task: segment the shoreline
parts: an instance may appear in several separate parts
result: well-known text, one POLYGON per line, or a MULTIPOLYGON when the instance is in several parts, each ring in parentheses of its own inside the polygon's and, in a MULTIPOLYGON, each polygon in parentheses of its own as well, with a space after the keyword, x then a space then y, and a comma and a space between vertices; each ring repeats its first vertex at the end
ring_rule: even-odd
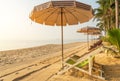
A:
MULTIPOLYGON (((1 43, 0 47, 0 51, 14 50, 16 49, 29 48, 41 46, 49 44, 61 44, 61 40, 60 39, 56 39, 52 40, 54 39, 46 40, 41 40, 43 39, 39 40, 4 40, 0 41, 1 43)), ((86 42, 86 40, 84 39, 66 39, 65 41, 64 39, 64 44, 67 44, 77 42, 86 42)))
MULTIPOLYGON (((9 51, 22 50, 27 49, 40 47, 48 45, 62 45, 58 43, 48 43, 50 44, 45 44, 37 45, 26 47, 20 47, 14 48, 10 48, 6 49, 8 48, 4 49, 1 49, 0 52, 9 51)), ((68 43, 64 43, 64 45, 77 43, 87 43, 85 42, 72 42, 68 43)))

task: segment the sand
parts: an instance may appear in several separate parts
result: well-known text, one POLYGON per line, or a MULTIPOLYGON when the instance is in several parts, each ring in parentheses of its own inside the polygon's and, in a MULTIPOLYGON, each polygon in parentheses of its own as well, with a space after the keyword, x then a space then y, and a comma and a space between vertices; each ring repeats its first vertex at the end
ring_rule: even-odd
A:
MULTIPOLYGON (((33 74, 34 74, 39 71, 39 69, 43 69, 50 65, 50 66, 56 64, 54 63, 59 62, 59 64, 57 64, 57 67, 60 66, 56 71, 58 71, 61 67, 61 45, 53 44, 48 44, 50 45, 45 45, 43 46, 30 48, 22 49, 13 50, 5 51, 1 51, 0 54, 0 79, 4 79, 4 81, 11 81, 18 77, 23 76, 30 73, 33 74), (36 72, 34 72, 35 70, 36 72), (17 73, 17 77, 16 75, 17 73)), ((83 48, 84 44, 85 43, 73 43, 69 44, 65 44, 64 48, 66 53, 66 55, 74 54, 77 50, 77 49, 82 48, 83 48)), ((46 78, 44 79, 47 79, 45 75, 42 75, 46 78)), ((52 72, 54 71, 52 70, 51 70, 52 72)), ((41 79, 40 81, 42 81, 41 79)), ((49 73, 49 70, 48 71, 49 73)))
MULTIPOLYGON (((0 54, 0 66, 10 65, 9 64, 11 65, 12 64, 13 64, 25 61, 32 59, 34 59, 38 58, 43 59, 43 56, 45 58, 47 56, 53 56, 54 53, 61 51, 61 45, 53 44, 50 44, 42 46, 38 47, 35 47, 23 49, 12 50, 8 51, 1 51, 0 54)), ((82 44, 80 43, 73 43, 69 44, 65 44, 64 49, 66 49, 79 45, 77 44, 82 44)))
MULTIPOLYGON (((30 48, 13 50, 5 51, 1 51, 0 54, 0 81, 95 81, 94 79, 83 77, 76 77, 69 75, 63 74, 65 75, 55 75, 60 71, 61 67, 61 45, 55 44, 48 44, 50 45, 46 45, 38 47, 34 47, 30 48)), ((119 67, 120 65, 120 61, 118 58, 114 58, 110 56, 108 56, 104 53, 99 53, 99 54, 95 56, 95 61, 100 64, 104 66, 105 74, 108 81, 120 81, 120 71, 119 67)), ((71 55, 77 54, 75 55, 81 55, 89 51, 87 49, 87 44, 85 43, 78 42, 76 43, 65 44, 64 49, 64 57, 67 58, 71 55)), ((101 81, 103 80, 98 80, 101 81)), ((98 81, 97 79, 96 81, 98 81)))

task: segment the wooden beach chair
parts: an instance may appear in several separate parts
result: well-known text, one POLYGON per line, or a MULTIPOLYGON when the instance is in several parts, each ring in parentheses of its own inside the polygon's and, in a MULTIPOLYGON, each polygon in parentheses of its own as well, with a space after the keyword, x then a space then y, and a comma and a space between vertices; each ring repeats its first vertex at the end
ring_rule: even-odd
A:
POLYGON ((59 72, 58 73, 58 74, 62 74, 68 71, 73 68, 78 70, 89 75, 94 77, 97 78, 104 80, 104 78, 102 74, 103 74, 103 73, 102 69, 99 69, 100 75, 91 74, 94 72, 92 72, 93 68, 95 70, 98 68, 93 67, 93 62, 94 56, 100 52, 102 50, 98 48, 90 52, 88 52, 88 54, 83 55, 85 56, 80 57, 76 55, 75 55, 71 57, 66 59, 64 63, 66 67, 64 68, 65 69, 59 72), (81 68, 85 66, 88 65, 88 69, 86 69, 88 70, 81 68))

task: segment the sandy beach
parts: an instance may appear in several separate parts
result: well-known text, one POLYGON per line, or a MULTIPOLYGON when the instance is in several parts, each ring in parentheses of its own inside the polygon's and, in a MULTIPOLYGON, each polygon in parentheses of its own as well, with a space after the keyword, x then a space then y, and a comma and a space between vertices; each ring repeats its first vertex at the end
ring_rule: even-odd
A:
MULTIPOLYGON (((69 75, 70 74, 56 75, 60 70, 61 68, 61 45, 53 44, 48 44, 50 45, 45 45, 43 46, 30 48, 14 50, 5 51, 1 51, 0 54, 0 81, 101 81, 103 80, 98 80, 93 78, 83 77, 77 77, 69 75)), ((104 53, 101 53, 95 56, 95 62, 96 62, 104 66, 104 71, 105 69, 106 74, 105 74, 108 80, 109 81, 120 81, 120 72, 118 72, 119 71, 120 71, 119 67, 120 63, 119 59, 118 58, 114 58, 110 56, 108 56, 104 53), (110 67, 111 66, 113 67, 110 67), (116 72, 117 70, 117 73, 116 72)), ((64 46, 64 57, 67 58, 72 55, 81 55, 87 52, 87 43, 76 42, 78 43, 74 43, 66 44, 64 46)))
POLYGON ((120 0, 28 0, 30 1, 24 0, 1 0, 0 5, 1 14, 0 21, 0 81, 120 81, 120 0))
MULTIPOLYGON (((25 74, 29 73, 33 71, 37 70, 46 66, 46 67, 54 64, 57 62, 59 62, 58 66, 56 67, 60 67, 56 70, 58 71, 61 67, 61 45, 53 44, 48 44, 50 45, 45 45, 43 46, 30 48, 22 49, 13 50, 5 51, 1 51, 0 54, 0 79, 4 79, 4 81, 11 81, 16 78, 19 77, 14 76, 14 78, 10 77, 13 76, 15 74, 17 74, 17 76, 21 70, 22 71, 24 71, 23 74, 20 74, 19 76, 22 76, 25 74), (32 71, 25 71, 23 70, 30 70, 28 69, 31 68, 33 69, 30 69, 32 71), (8 78, 9 77, 11 78, 8 78)), ((85 47, 84 43, 72 43, 70 44, 65 44, 64 47, 65 51, 63 51, 67 54, 64 56, 68 56, 75 53, 79 49, 84 49, 85 47)), ((46 79, 48 79, 44 76, 46 75, 43 75, 46 79)), ((39 80, 42 81, 46 81, 44 80, 39 80)))

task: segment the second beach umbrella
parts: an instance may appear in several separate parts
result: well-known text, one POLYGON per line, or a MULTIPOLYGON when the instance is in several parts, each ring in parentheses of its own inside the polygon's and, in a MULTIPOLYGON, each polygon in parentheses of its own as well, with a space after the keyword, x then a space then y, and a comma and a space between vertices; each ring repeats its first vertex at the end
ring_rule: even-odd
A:
POLYGON ((64 68, 64 57, 63 52, 64 54, 63 45, 63 26, 70 25, 75 25, 79 23, 79 22, 82 23, 89 21, 93 16, 93 10, 90 5, 85 4, 80 2, 78 2, 74 0, 69 0, 71 1, 65 0, 67 1, 63 0, 65 1, 61 0, 63 1, 58 0, 60 1, 51 1, 35 6, 32 11, 30 15, 30 19, 35 22, 38 23, 52 26, 57 25, 55 26, 60 26, 61 28, 61 40, 62 46, 61 44, 62 48, 62 68, 64 68))
POLYGON ((84 27, 82 28, 77 30, 78 33, 83 33, 87 34, 87 38, 88 48, 89 50, 89 35, 94 35, 100 33, 100 29, 99 28, 87 26, 88 27, 84 27))

